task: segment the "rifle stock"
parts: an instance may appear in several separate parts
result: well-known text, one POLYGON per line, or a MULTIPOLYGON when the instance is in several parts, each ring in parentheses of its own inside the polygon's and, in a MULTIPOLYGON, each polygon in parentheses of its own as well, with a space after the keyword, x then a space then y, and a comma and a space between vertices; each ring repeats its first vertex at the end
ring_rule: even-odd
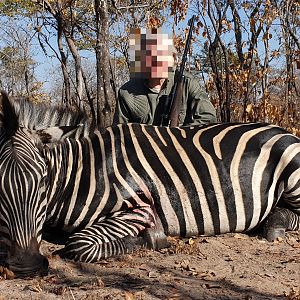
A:
POLYGON ((169 126, 172 127, 178 127, 179 125, 179 118, 180 110, 182 102, 183 92, 183 86, 184 80, 183 76, 179 82, 177 82, 177 91, 175 95, 174 93, 174 99, 170 114, 169 121, 169 126))

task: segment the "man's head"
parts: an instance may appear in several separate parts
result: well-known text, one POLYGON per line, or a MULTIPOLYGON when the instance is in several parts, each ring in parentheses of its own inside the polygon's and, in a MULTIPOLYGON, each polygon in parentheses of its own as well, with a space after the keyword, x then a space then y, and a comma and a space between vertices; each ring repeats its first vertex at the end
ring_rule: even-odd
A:
POLYGON ((132 29, 130 33, 130 39, 129 43, 130 47, 129 51, 130 57, 130 69, 131 77, 146 78, 146 79, 153 78, 167 78, 169 72, 173 70, 174 62, 174 56, 173 58, 174 50, 173 41, 167 33, 162 33, 161 29, 155 29, 132 29))

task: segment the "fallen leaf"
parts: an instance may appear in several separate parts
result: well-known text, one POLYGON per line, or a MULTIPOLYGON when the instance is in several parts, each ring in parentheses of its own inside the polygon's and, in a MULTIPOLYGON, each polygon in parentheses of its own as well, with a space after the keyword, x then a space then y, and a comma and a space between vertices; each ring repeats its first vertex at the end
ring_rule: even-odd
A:
POLYGON ((189 238, 188 243, 189 245, 193 245, 195 242, 193 238, 189 238))
POLYGON ((103 279, 97 277, 95 281, 95 285, 97 285, 99 287, 105 287, 105 283, 101 280, 103 279))
POLYGON ((245 240, 249 238, 246 236, 247 235, 237 233, 234 235, 234 238, 238 239, 242 239, 245 240))
POLYGON ((234 260, 230 257, 228 257, 223 260, 225 261, 229 261, 227 262, 232 261, 234 260))
POLYGON ((193 271, 188 275, 193 276, 197 276, 198 274, 198 272, 194 271, 193 271))
POLYGON ((181 268, 186 269, 188 268, 189 264, 189 260, 186 259, 180 262, 176 262, 180 265, 181 268))
POLYGON ((264 276, 272 278, 274 278, 274 275, 266 273, 265 272, 264 276))
POLYGON ((125 291, 127 292, 124 293, 125 299, 126 300, 135 300, 136 298, 133 293, 125 291))
POLYGON ((1 266, 0 267, 0 276, 4 278, 5 279, 6 279, 10 280, 15 278, 15 274, 12 271, 5 267, 1 266))
POLYGON ((155 272, 151 271, 148 273, 148 277, 151 278, 157 278, 158 276, 159 275, 155 272))
POLYGON ((285 300, 300 300, 300 289, 296 290, 297 289, 293 287, 289 292, 290 293, 284 292, 284 296, 286 297, 285 300))
POLYGON ((205 288, 210 289, 217 288, 221 288, 221 286, 216 284, 203 284, 202 286, 205 288))
POLYGON ((28 290, 39 293, 42 292, 42 289, 39 284, 35 285, 28 285, 24 287, 24 290, 28 290))
POLYGON ((290 258, 290 259, 282 261, 279 262, 282 264, 284 264, 293 262, 296 260, 294 258, 290 258))
POLYGON ((147 270, 150 268, 145 264, 141 264, 139 267, 140 270, 147 270))
POLYGON ((207 279, 211 279, 211 278, 216 276, 215 272, 211 271, 204 271, 206 272, 199 273, 198 276, 199 277, 202 279, 207 280, 207 279))
POLYGON ((175 292, 177 293, 173 293, 169 298, 166 299, 169 300, 192 300, 192 298, 190 298, 190 297, 179 292, 175 292))
POLYGON ((60 287, 53 291, 54 294, 58 295, 62 295, 66 293, 67 289, 66 287, 60 287))

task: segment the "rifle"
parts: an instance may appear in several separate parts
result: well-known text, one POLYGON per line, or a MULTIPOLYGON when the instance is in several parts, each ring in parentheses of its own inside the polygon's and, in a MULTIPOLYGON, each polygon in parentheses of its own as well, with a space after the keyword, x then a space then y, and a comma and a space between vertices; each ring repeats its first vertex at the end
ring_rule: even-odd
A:
POLYGON ((189 30, 185 45, 185 47, 180 66, 179 70, 175 70, 174 84, 170 94, 167 98, 165 103, 163 112, 161 120, 161 126, 179 127, 179 115, 181 104, 183 94, 184 72, 185 66, 187 59, 188 52, 189 52, 194 24, 195 16, 194 14, 188 22, 189 30))

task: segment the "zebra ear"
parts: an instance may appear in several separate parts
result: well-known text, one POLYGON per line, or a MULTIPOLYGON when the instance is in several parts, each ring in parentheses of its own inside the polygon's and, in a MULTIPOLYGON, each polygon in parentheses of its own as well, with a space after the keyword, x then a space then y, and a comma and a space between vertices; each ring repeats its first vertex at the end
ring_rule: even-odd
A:
POLYGON ((38 130, 35 131, 36 135, 41 143, 44 144, 51 144, 59 142, 64 140, 65 138, 70 137, 75 137, 77 130, 82 126, 84 125, 80 124, 79 125, 73 126, 63 126, 51 127, 46 129, 38 130))
POLYGON ((13 106, 10 101, 6 92, 2 91, 0 91, 0 105, 1 109, 0 126, 5 129, 7 136, 10 137, 14 135, 17 130, 19 126, 18 118, 13 107, 13 106))

